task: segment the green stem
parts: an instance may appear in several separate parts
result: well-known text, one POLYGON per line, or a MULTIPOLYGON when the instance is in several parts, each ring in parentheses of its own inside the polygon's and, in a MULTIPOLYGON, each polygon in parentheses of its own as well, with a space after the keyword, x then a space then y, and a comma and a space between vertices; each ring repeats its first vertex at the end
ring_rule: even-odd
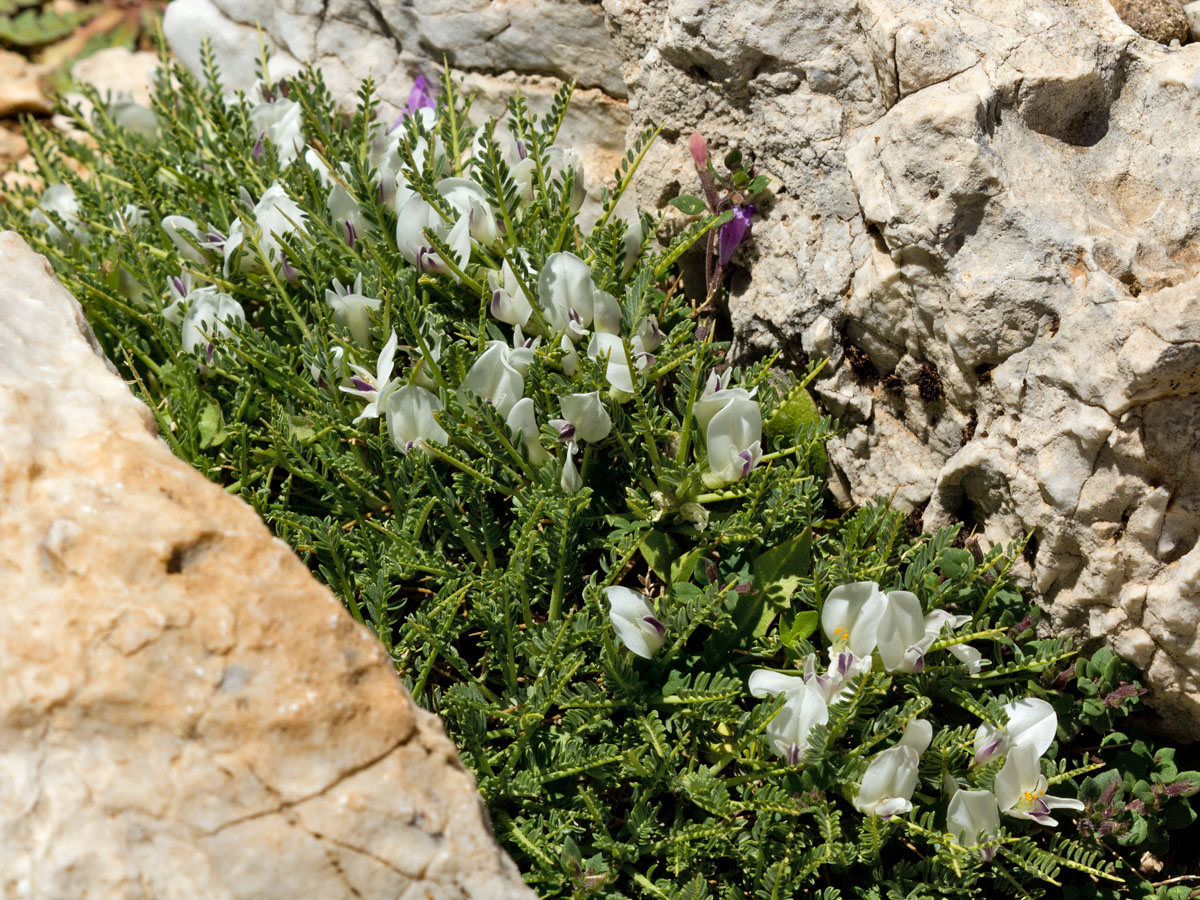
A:
MULTIPOLYGON (((696 369, 689 391, 688 401, 684 412, 681 435, 675 461, 677 465, 683 465, 686 460, 691 439, 694 406, 698 398, 702 378, 704 374, 703 369, 696 369)), ((702 349, 707 349, 711 342, 714 330, 710 327, 702 345, 702 349)))

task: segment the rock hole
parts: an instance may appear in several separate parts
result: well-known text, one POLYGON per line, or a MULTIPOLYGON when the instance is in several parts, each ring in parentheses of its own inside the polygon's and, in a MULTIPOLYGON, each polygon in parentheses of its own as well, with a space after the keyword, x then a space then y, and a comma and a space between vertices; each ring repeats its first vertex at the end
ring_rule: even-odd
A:
POLYGON ((172 549, 166 563, 165 569, 167 574, 181 574, 187 569, 195 565, 199 558, 206 554, 218 540, 217 535, 210 533, 203 533, 192 540, 175 545, 172 549))
POLYGON ((916 379, 919 397, 927 403, 938 402, 944 398, 944 390, 937 367, 932 362, 924 362, 916 379))
POLYGON ((1036 567, 1036 562, 1039 546, 1039 542, 1036 535, 1031 535, 1022 552, 1022 557, 1032 570, 1036 567))
POLYGON ((976 410, 972 409, 966 425, 963 430, 962 443, 965 445, 973 439, 978 425, 978 415, 976 410))
POLYGON ((873 382, 879 379, 879 372, 867 352, 844 338, 844 348, 847 361, 855 377, 864 382, 873 382))
POLYGON ((1092 147, 1099 143, 1108 133, 1110 121, 1110 108, 1119 96, 1123 87, 1123 74, 1119 71, 1117 77, 1106 81, 1099 72, 1091 72, 1079 78, 1046 82, 1032 87, 1021 105, 1021 115, 1026 125, 1033 131, 1074 147, 1092 147))

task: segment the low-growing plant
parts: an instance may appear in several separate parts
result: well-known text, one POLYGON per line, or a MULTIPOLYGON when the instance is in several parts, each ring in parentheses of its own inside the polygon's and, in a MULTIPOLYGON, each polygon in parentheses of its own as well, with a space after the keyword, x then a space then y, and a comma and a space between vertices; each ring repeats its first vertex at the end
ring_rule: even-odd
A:
POLYGON ((584 174, 576 152, 557 143, 569 88, 539 117, 516 95, 504 120, 475 123, 453 79, 419 86, 394 123, 382 122, 370 83, 352 113, 340 112, 315 71, 228 98, 211 61, 202 80, 164 61, 151 115, 93 97, 95 116, 75 116, 87 140, 30 128, 46 190, 0 206, 0 218, 48 255, 178 455, 252 505, 381 640, 417 701, 439 712, 486 800, 498 836, 542 897, 957 897, 1166 894, 1139 873, 1144 853, 1168 860, 1170 830, 1190 825, 1199 778, 1125 722, 1142 693, 1129 669, 1105 651, 1079 658, 1063 638, 1037 638, 1010 573, 1021 548, 956 547, 957 528, 914 537, 885 502, 833 517, 824 503, 822 446, 833 424, 818 415, 805 385, 817 372, 783 373, 768 359, 732 366, 708 316, 709 301, 745 230, 763 180, 732 156, 724 195, 711 171, 701 200, 677 203, 696 220, 665 249, 653 246, 654 218, 624 221, 615 214, 654 135, 637 139, 584 222, 584 174), (707 242, 708 296, 689 300, 675 274, 681 255, 707 242))

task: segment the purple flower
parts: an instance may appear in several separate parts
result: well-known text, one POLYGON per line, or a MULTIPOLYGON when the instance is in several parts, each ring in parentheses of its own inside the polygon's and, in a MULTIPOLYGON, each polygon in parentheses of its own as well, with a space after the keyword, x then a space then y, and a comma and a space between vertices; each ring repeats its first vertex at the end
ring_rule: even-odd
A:
POLYGON ((414 81, 406 106, 406 112, 410 115, 422 108, 434 108, 436 104, 434 98, 429 92, 427 79, 422 75, 418 75, 414 81))
POLYGON ((750 237, 751 225, 751 218, 755 210, 753 205, 747 204, 733 207, 733 218, 719 228, 719 248, 718 265, 723 268, 728 264, 738 246, 744 241, 750 237))

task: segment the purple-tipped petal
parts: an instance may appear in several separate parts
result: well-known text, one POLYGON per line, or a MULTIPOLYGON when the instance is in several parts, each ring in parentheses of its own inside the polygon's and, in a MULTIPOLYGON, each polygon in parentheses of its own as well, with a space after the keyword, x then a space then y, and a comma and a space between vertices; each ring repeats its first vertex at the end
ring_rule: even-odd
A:
POLYGON ((656 629, 660 637, 665 637, 666 631, 666 626, 653 616, 644 616, 643 620, 652 626, 656 629))
POLYGON ((525 160, 528 155, 527 149, 525 143, 521 140, 516 141, 516 147, 518 154, 520 160, 525 160))
POLYGON ((347 243, 350 248, 353 249, 357 240, 357 232, 355 226, 349 221, 347 220, 343 222, 345 231, 347 243))
POLYGON ((183 283, 180 278, 175 277, 171 279, 175 290, 181 298, 182 297, 186 296, 187 292, 183 283))
POLYGON ((358 390, 372 392, 376 391, 376 387, 358 376, 352 376, 350 380, 354 387, 358 390))
POLYGON ((255 143, 252 151, 252 155, 255 160, 260 160, 264 153, 264 146, 263 144, 265 135, 260 135, 255 143))
POLYGON ((743 460, 742 475, 744 477, 749 474, 749 473, 754 466, 755 459, 748 449, 739 453, 739 457, 743 460))
POLYGON ((794 742, 787 747, 786 760, 788 764, 793 766, 798 765, 800 758, 800 749, 794 742))
POLYGON ((738 246, 750 237, 751 217, 755 208, 751 205, 733 207, 734 215, 732 219, 720 227, 718 237, 718 265, 723 268, 728 264, 738 246))
POLYGON ((568 442, 574 439, 576 431, 576 427, 573 423, 565 422, 560 428, 558 434, 558 440, 562 442, 568 442))
POLYGON ((207 346, 206 353, 206 358, 208 363, 211 364, 213 360, 214 356, 215 349, 214 344, 210 342, 207 346))
POLYGON ((406 106, 406 113, 411 115, 421 108, 434 108, 436 103, 428 88, 428 80, 422 75, 418 75, 414 81, 406 106))

